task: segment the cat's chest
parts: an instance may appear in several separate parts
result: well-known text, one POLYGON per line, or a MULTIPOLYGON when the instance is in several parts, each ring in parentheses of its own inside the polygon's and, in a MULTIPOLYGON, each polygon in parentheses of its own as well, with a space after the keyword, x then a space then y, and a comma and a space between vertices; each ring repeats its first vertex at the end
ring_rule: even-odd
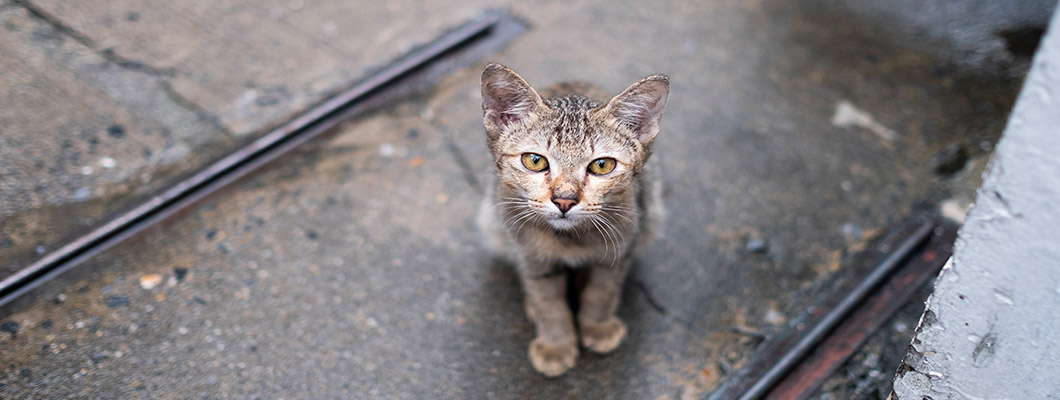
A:
POLYGON ((522 248, 526 254, 541 259, 558 261, 571 266, 596 262, 602 259, 610 258, 614 255, 623 253, 627 244, 625 240, 603 235, 599 232, 569 232, 557 233, 552 231, 535 229, 518 239, 518 246, 522 248))

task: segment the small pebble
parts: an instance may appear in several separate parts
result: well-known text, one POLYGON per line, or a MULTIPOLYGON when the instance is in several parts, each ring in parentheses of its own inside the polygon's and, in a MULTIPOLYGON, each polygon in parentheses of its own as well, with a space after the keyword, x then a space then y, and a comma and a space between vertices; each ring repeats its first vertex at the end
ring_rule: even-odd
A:
POLYGON ((962 144, 952 144, 941 150, 929 161, 929 166, 937 176, 948 177, 953 175, 962 170, 967 163, 969 158, 968 152, 962 144))
POLYGON ((970 209, 971 204, 968 202, 961 199, 951 198, 940 203, 939 209, 942 216, 962 225, 965 220, 967 213, 970 209))
POLYGON ((110 157, 102 157, 99 161, 100 164, 103 168, 108 169, 114 168, 117 164, 116 160, 110 157))
POLYGON ((854 238, 861 238, 862 234, 862 229, 858 225, 851 223, 845 223, 841 228, 842 233, 850 236, 854 238))
POLYGON ((319 236, 317 232, 313 230, 307 230, 306 233, 307 238, 311 240, 315 240, 318 239, 319 236))
POLYGON ((765 314, 764 318, 766 322, 774 325, 778 325, 786 322, 785 316, 776 310, 771 309, 765 314))
POLYGON ((32 374, 31 370, 29 368, 25 367, 23 367, 22 369, 21 367, 20 374, 21 376, 27 378, 31 376, 32 374))
POLYGON ((65 302, 67 300, 67 296, 64 294, 58 294, 56 297, 55 302, 58 303, 56 304, 65 302))
POLYGON ((174 271, 174 276, 178 282, 183 281, 186 277, 188 273, 188 269, 186 268, 174 268, 173 273, 174 271))
POLYGON ((107 128, 107 134, 112 137, 117 138, 121 138, 125 135, 125 130, 123 126, 115 124, 107 128))
POLYGON ((162 276, 158 274, 150 274, 144 276, 140 278, 140 286, 144 289, 149 290, 154 288, 160 284, 163 280, 162 276))
POLYGON ((389 143, 385 143, 380 146, 378 151, 381 155, 385 157, 389 157, 393 156, 396 152, 396 147, 389 143))
POLYGON ((123 306, 128 306, 130 302, 129 298, 125 296, 115 295, 111 295, 106 297, 105 302, 107 306, 113 308, 123 306))
POLYGON ((81 188, 75 191, 73 195, 75 201, 83 201, 87 200, 92 196, 93 192, 91 189, 86 187, 87 188, 81 188))
POLYGON ((10 333, 13 337, 20 330, 20 326, 17 322, 13 321, 7 321, 0 325, 0 331, 10 333))
POLYGON ((768 245, 765 240, 760 238, 752 237, 747 240, 746 245, 746 250, 753 253, 765 253, 768 249, 768 245))
POLYGON ((97 363, 108 358, 110 354, 106 351, 95 353, 92 357, 93 362, 97 363))

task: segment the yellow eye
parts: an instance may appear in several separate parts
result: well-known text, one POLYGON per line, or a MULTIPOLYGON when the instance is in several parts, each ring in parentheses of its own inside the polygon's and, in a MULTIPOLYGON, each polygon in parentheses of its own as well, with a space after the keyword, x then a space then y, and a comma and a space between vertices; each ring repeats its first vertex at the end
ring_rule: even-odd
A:
POLYGON ((548 169, 548 161, 542 156, 538 154, 532 153, 526 153, 522 155, 521 160, 524 166, 528 169, 535 172, 539 172, 548 169))
POLYGON ((616 160, 612 158, 599 158, 591 162, 588 167, 588 171, 596 175, 605 175, 611 172, 615 169, 616 164, 616 160))

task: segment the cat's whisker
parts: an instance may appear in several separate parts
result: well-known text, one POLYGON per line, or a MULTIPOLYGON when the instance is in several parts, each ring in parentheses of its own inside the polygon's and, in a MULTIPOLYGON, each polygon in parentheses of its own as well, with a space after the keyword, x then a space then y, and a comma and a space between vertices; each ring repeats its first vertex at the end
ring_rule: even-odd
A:
MULTIPOLYGON (((614 229, 613 225, 604 218, 602 214, 597 214, 595 216, 600 225, 603 229, 601 231, 612 244, 613 248, 613 259, 611 267, 613 268, 617 261, 619 250, 619 241, 616 235, 617 233, 614 229)), ((606 258, 606 250, 605 252, 600 261, 606 258)))
POLYGON ((498 200, 507 201, 516 201, 527 202, 532 201, 531 199, 524 197, 516 197, 500 196, 499 195, 498 200))
POLYGON ((530 218, 533 214, 533 210, 523 210, 512 219, 510 227, 514 227, 517 224, 526 219, 530 218))
POLYGON ((497 203, 490 205, 486 211, 491 212, 498 208, 506 206, 516 209, 525 208, 529 207, 525 203, 519 202, 507 202, 503 203, 497 203))
POLYGON ((628 216, 625 214, 633 214, 626 210, 614 209, 609 208, 608 206, 605 206, 600 209, 609 213, 620 217, 626 220, 630 223, 634 223, 634 221, 628 216))
POLYGON ((605 252, 601 255, 601 259, 596 262, 602 262, 606 258, 606 254, 609 243, 607 239, 607 235, 597 222, 595 215, 594 216, 590 216, 589 220, 592 224, 601 234, 604 238, 605 242, 605 252))
POLYGON ((635 210, 623 209, 606 207, 602 207, 601 210, 604 211, 623 214, 624 215, 631 215, 635 213, 636 212, 635 210))
POLYGON ((522 221, 516 229, 515 231, 515 235, 517 238, 522 228, 525 224, 531 220, 532 220, 536 213, 535 211, 531 210, 529 210, 526 217, 521 219, 523 220, 522 221))
POLYGON ((505 224, 509 229, 517 223, 523 219, 532 216, 533 210, 526 209, 511 217, 506 219, 505 224))
POLYGON ((614 234, 613 239, 615 240, 616 244, 615 254, 613 255, 613 259, 611 268, 617 265, 619 243, 620 241, 624 248, 625 242, 625 238, 621 230, 616 227, 616 221, 609 220, 605 214, 599 214, 601 217, 601 222, 605 224, 611 231, 614 234))

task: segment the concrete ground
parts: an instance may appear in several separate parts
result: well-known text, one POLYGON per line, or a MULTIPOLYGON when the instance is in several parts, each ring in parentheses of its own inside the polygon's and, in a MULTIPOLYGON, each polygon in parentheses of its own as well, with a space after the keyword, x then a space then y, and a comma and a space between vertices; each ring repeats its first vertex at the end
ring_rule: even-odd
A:
MULTIPOLYGON (((645 3, 581 2, 511 6, 533 29, 491 60, 506 63, 538 87, 560 80, 587 79, 616 92, 648 73, 669 73, 673 88, 655 153, 665 170, 670 217, 662 240, 640 256, 619 312, 631 329, 628 341, 611 356, 584 355, 567 376, 547 380, 533 371, 524 354, 532 336, 514 271, 486 256, 472 222, 488 166, 478 95, 479 67, 456 72, 427 94, 343 126, 339 131, 124 245, 117 247, 0 310, 0 398, 700 398, 749 358, 762 336, 780 331, 860 248, 916 207, 939 208, 957 216, 971 198, 994 141, 1001 131, 1028 60, 998 35, 988 57, 967 61, 936 50, 945 40, 908 41, 921 31, 891 31, 893 20, 867 18, 863 9, 807 0, 645 3)), ((420 8, 366 10, 339 2, 224 3, 199 9, 138 9, 123 2, 99 6, 20 1, 3 3, 4 47, 24 50, 22 73, 4 67, 2 90, 35 99, 0 114, 22 129, 3 135, 4 259, 27 260, 25 243, 53 245, 49 223, 79 218, 89 224, 143 193, 274 123, 476 13, 481 4, 436 2, 420 8), (28 134, 43 121, 48 132, 67 132, 56 115, 93 122, 95 145, 28 134), (150 149, 182 148, 167 163, 142 162, 125 174, 98 178, 97 171, 119 170, 143 153, 129 139, 150 149), (174 138, 157 139, 122 122, 122 134, 109 134, 113 115, 126 115, 174 138), (118 165, 84 174, 82 162, 107 154, 118 165), (49 198, 30 184, 51 179, 64 188, 49 198), (102 196, 99 205, 78 198, 79 184, 102 196), (225 48, 250 53, 246 62, 229 62, 225 48), (109 195, 110 179, 126 187, 109 195), (61 204, 65 211, 48 214, 49 204, 61 204)), ((920 311, 914 303, 824 390, 819 396, 841 398, 884 394, 920 311)))
POLYGON ((357 79, 481 12, 485 2, 409 1, 372 2, 277 0, 260 1, 166 2, 147 6, 137 1, 97 1, 3 0, 0 4, 0 52, 6 55, 0 62, 0 119, 5 133, 0 136, 0 208, 0 231, 0 279, 118 212, 126 210, 186 172, 198 169, 242 143, 351 84, 357 79))

